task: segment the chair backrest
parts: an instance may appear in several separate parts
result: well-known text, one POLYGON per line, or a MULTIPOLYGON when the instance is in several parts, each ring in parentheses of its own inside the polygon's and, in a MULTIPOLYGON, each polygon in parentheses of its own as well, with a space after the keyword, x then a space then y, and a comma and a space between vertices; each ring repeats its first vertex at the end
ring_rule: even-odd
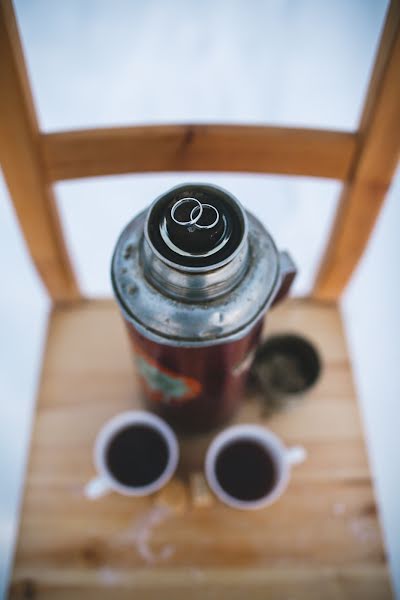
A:
POLYGON ((228 171, 312 176, 338 179, 344 182, 333 229, 312 294, 321 299, 336 300, 342 292, 363 252, 397 165, 400 148, 400 4, 398 0, 391 0, 358 130, 351 132, 260 126, 220 125, 175 125, 96 129, 45 134, 39 130, 11 0, 2 0, 0 5, 0 158, 5 179, 24 235, 33 260, 54 302, 77 300, 80 294, 65 245, 51 185, 56 181, 85 177, 140 172, 195 171, 228 171))

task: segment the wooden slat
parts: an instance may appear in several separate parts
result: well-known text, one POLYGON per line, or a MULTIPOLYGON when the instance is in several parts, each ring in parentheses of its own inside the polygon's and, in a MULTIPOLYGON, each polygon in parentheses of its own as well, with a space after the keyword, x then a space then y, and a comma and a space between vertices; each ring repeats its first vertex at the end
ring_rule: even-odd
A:
POLYGON ((49 181, 137 172, 186 171, 205 171, 271 173, 346 179, 349 174, 356 146, 356 136, 352 133, 305 129, 290 129, 274 127, 227 125, 164 125, 72 131, 42 135, 41 140, 46 169, 49 181))
POLYGON ((180 465, 174 491, 170 485, 154 497, 132 498, 111 494, 91 503, 82 495, 85 484, 94 474, 92 449, 96 434, 107 419, 121 411, 142 406, 123 323, 114 302, 92 302, 54 309, 51 321, 36 414, 10 598, 71 599, 200 599, 250 599, 344 600, 388 600, 392 597, 356 399, 340 316, 337 306, 313 301, 287 301, 269 313, 266 332, 295 331, 317 343, 324 367, 320 381, 293 409, 267 419, 255 398, 246 399, 237 420, 264 424, 280 436, 287 445, 305 445, 308 460, 293 469, 290 485, 280 500, 266 509, 252 512, 231 510, 216 500, 208 506, 199 506, 190 491, 190 475, 202 470, 205 450, 214 434, 180 437, 180 465), (162 506, 165 519, 155 517, 162 506))
POLYGON ((360 142, 349 183, 345 187, 341 195, 332 235, 315 284, 314 295, 322 299, 336 299, 346 286, 365 248, 398 163, 400 151, 400 1, 393 0, 390 6, 360 124, 360 142))
POLYGON ((69 300, 80 297, 63 240, 54 197, 49 185, 45 180, 39 138, 39 132, 13 10, 10 0, 3 0, 0 5, 0 160, 5 179, 26 241, 35 265, 52 298, 57 301, 69 300))

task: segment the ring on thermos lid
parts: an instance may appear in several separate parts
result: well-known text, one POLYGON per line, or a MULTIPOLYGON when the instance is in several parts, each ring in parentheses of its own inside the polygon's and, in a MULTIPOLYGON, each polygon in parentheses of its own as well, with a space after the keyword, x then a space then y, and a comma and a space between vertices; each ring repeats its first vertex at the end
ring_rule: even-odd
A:
POLYGON ((209 204, 202 204, 202 208, 201 212, 197 206, 193 208, 190 214, 191 219, 193 219, 193 215, 195 211, 199 211, 199 213, 196 217, 195 224, 196 228, 201 229, 211 229, 217 225, 220 218, 218 210, 213 206, 209 204), (200 220, 201 216, 205 223, 200 225, 200 220))
POLYGON ((172 206, 171 211, 171 217, 176 224, 183 226, 190 226, 196 224, 201 217, 203 212, 203 206, 200 201, 194 198, 190 197, 186 197, 179 200, 172 206), (179 208, 182 210, 179 212, 184 212, 185 210, 189 210, 189 220, 180 220, 176 214, 179 208), (193 213, 196 209, 199 213, 193 218, 193 213))

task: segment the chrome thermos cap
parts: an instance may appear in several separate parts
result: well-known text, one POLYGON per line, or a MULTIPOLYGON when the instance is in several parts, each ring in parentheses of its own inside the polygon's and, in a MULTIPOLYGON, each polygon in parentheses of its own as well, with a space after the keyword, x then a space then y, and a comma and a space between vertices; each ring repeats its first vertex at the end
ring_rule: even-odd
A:
POLYGON ((238 200, 224 190, 216 186, 203 184, 186 184, 174 188, 157 198, 150 208, 133 219, 123 231, 117 243, 112 262, 112 281, 115 293, 125 317, 145 336, 160 343, 191 346, 220 343, 242 337, 273 301, 281 286, 282 278, 291 270, 294 274, 294 266, 287 254, 278 252, 270 235, 254 216, 244 211, 238 200))

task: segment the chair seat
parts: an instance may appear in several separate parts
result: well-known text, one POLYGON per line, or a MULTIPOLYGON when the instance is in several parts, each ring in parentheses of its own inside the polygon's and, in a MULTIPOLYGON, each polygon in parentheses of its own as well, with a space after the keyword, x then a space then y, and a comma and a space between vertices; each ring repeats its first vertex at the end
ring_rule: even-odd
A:
MULTIPOLYGON (((117 412, 139 406, 137 386, 127 336, 115 304, 110 301, 87 301, 54 309, 51 319, 33 433, 20 526, 10 594, 10 598, 84 599, 172 598, 252 598, 335 599, 384 599, 392 596, 345 339, 338 306, 307 300, 290 300, 269 313, 265 332, 297 332, 312 340, 320 351, 325 368, 317 385, 291 410, 266 419, 254 397, 247 400, 236 420, 265 423, 289 445, 305 445, 309 459, 295 468, 286 494, 271 507, 256 512, 241 512, 225 507, 210 496, 205 503, 197 502, 187 474, 153 497, 135 499, 111 494, 93 502, 84 499, 83 486, 93 476, 92 445, 100 426, 117 412)), ((193 462, 200 470, 203 453, 210 439, 209 435, 182 439, 182 466, 193 462)))

